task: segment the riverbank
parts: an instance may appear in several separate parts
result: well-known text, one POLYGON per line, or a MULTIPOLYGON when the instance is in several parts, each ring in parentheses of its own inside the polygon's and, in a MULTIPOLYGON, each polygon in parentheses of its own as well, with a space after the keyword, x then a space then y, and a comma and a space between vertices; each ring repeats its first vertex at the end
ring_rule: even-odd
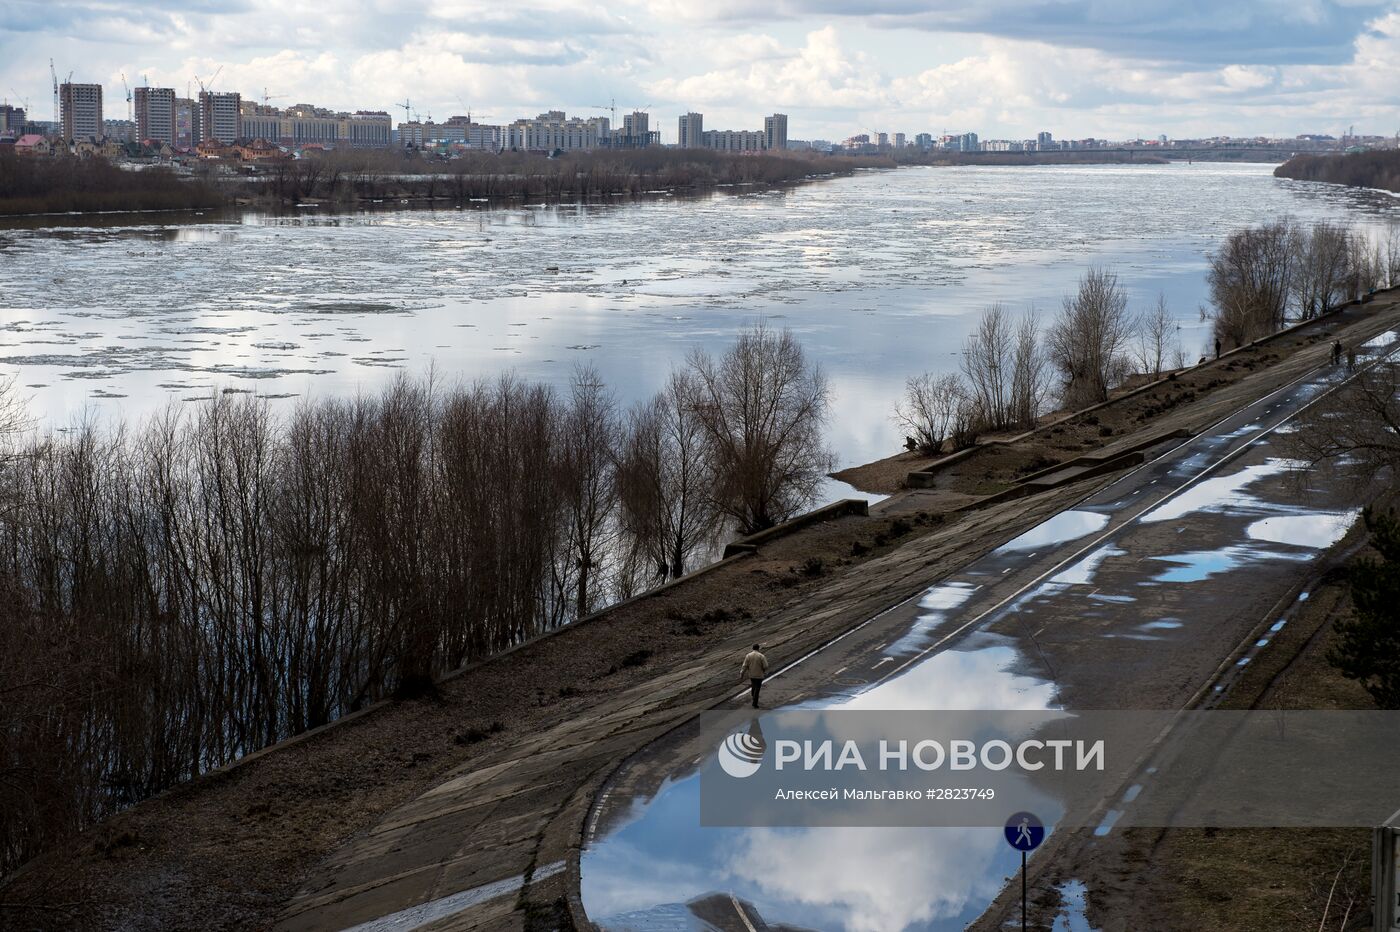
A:
MULTIPOLYGON (((341 927, 433 896, 443 863, 452 863, 458 889, 539 874, 519 896, 494 900, 500 923, 521 927, 529 921, 568 924, 569 897, 577 892, 577 843, 592 794, 621 757, 735 690, 730 657, 757 638, 780 656, 800 656, 1085 495, 1088 484, 1071 482, 1020 500, 967 507, 977 495, 970 471, 947 487, 906 492, 864 516, 852 513, 769 541, 707 572, 461 671, 443 682, 439 701, 388 702, 267 750, 133 808, 31 863, 0 894, 23 925, 37 927, 219 927, 268 924, 280 915, 287 927, 341 927)), ((1052 442, 1073 443, 1079 451, 1133 443, 1162 431, 1200 429, 1321 362, 1331 337, 1353 342, 1396 324, 1400 311, 1393 296, 1384 296, 1199 369, 1199 380, 1158 417, 1127 419, 1134 427, 1108 441, 1086 416, 1060 424, 1052 442)), ((1011 449, 993 464, 992 489, 1011 483, 1014 462, 1036 453, 1011 449)))
POLYGON ((1400 193, 1400 150, 1386 150, 1323 156, 1301 155, 1290 159, 1273 171, 1276 177, 1297 180, 1319 182, 1350 187, 1367 188, 1400 193))
POLYGON ((199 161, 184 175, 162 167, 130 172, 101 158, 21 158, 12 153, 0 153, 0 216, 190 210, 222 207, 285 208, 324 206, 337 209, 476 203, 549 202, 588 202, 707 191, 731 187, 781 186, 848 175, 858 170, 895 167, 892 159, 792 154, 754 156, 697 150, 648 149, 617 152, 581 152, 549 157, 534 152, 472 153, 446 161, 397 152, 353 150, 311 157, 250 164, 199 161))

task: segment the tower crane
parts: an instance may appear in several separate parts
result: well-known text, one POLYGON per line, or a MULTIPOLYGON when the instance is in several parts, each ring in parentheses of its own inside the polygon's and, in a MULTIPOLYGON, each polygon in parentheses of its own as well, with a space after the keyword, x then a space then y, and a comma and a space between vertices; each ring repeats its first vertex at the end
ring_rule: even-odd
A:
POLYGON ((615 98, 609 97, 609 105, 592 105, 590 109, 606 111, 610 113, 610 129, 614 127, 616 123, 616 109, 615 98))
POLYGON ((267 88, 265 86, 261 98, 264 106, 267 106, 269 101, 273 99, 284 99, 286 95, 270 95, 267 88))
POLYGON ((124 72, 120 74, 123 85, 125 94, 125 98, 127 106, 127 120, 129 123, 133 120, 132 105, 132 93, 124 72))
POLYGON ((55 134, 61 133, 60 94, 59 83, 52 57, 50 60, 50 67, 52 83, 53 105, 53 127, 55 134))
POLYGON ((402 108, 405 112, 404 122, 409 122, 411 109, 411 100, 407 98, 403 103, 397 103, 393 105, 397 108, 402 108))

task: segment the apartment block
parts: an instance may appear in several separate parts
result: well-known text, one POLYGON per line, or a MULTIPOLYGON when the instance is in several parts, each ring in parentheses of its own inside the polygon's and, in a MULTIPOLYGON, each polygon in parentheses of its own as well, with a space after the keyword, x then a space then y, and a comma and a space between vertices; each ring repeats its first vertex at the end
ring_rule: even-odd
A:
POLYGON ((26 120, 26 114, 24 108, 6 104, 0 104, 0 135, 11 136, 17 136, 23 134, 26 120))
POLYGON ((198 141, 214 140, 228 145, 243 136, 241 121, 241 95, 236 92, 219 92, 201 91, 198 100, 199 119, 198 124, 198 141))
POLYGON ((103 92, 101 84, 62 83, 60 87, 60 115, 62 137, 68 140, 102 136, 103 132, 103 92))
POLYGON ((587 118, 567 118, 564 111, 553 110, 542 114, 533 119, 519 119, 506 128, 506 143, 509 148, 531 151, 576 150, 597 148, 608 143, 611 137, 608 119, 603 117, 587 118))
POLYGON ((764 124, 765 148, 770 151, 781 151, 787 149, 788 129, 788 117, 784 114, 776 113, 765 118, 764 124))
POLYGON ((690 112, 679 117, 678 126, 678 147, 683 149, 703 147, 703 115, 695 112, 690 112))
POLYGON ((133 107, 138 141, 144 142, 150 140, 173 146, 177 144, 177 98, 173 88, 136 87, 133 92, 133 107))

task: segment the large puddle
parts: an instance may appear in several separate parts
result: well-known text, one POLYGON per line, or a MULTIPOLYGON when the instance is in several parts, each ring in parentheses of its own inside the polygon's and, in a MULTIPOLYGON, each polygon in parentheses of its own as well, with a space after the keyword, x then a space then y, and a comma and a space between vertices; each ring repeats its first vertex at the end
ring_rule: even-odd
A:
MULTIPOLYGON (((866 932, 961 929, 984 908, 1020 863, 998 831, 981 828, 710 828, 698 826, 699 776, 693 772, 665 784, 653 799, 639 803, 632 819, 583 852, 584 904, 591 919, 610 930, 698 930, 710 896, 734 897, 749 916, 809 929, 844 929, 866 932)), ((969 651, 948 651, 934 655, 903 674, 849 698, 804 704, 801 708, 892 709, 997 709, 1042 710, 1052 707, 1056 691, 1049 682, 1014 671, 1020 658, 1009 646, 991 646, 969 651)))

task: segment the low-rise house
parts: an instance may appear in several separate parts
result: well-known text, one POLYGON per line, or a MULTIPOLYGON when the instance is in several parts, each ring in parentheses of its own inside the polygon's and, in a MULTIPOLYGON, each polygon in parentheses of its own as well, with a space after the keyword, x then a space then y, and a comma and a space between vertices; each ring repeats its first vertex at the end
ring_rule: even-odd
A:
POLYGON ((288 158, 287 154, 279 147, 261 138, 249 141, 243 140, 233 144, 240 159, 245 162, 268 161, 274 161, 288 158))
POLYGON ((26 156, 47 156, 52 154, 53 149, 47 138, 39 134, 27 134, 19 137, 14 144, 16 154, 26 156))
POLYGON ((236 150, 216 139, 211 138, 201 141, 196 147, 196 154, 201 159, 222 159, 237 156, 236 150))

